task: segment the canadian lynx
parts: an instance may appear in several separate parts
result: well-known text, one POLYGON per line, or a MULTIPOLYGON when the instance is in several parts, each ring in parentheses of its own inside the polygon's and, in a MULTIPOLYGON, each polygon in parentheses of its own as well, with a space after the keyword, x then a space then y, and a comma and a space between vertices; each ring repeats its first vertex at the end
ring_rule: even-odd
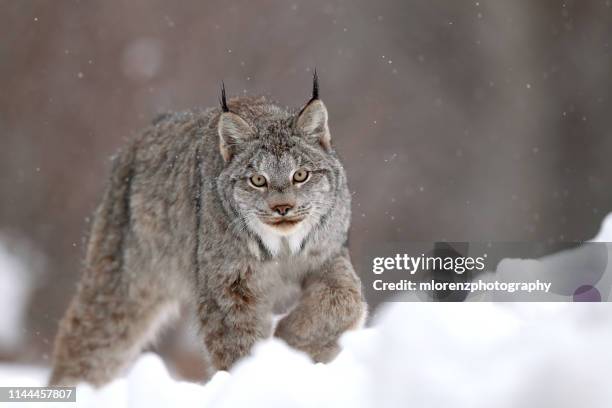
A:
POLYGON ((51 385, 69 385, 84 381, 100 386, 113 379, 131 362, 169 316, 185 302, 197 315, 205 354, 215 368, 223 371, 249 352, 255 341, 274 335, 320 362, 330 361, 339 351, 337 340, 342 333, 363 323, 366 312, 360 281, 351 264, 346 243, 350 220, 350 197, 345 172, 331 144, 327 110, 319 96, 317 78, 315 73, 312 98, 300 111, 286 110, 262 98, 242 97, 227 101, 223 87, 220 108, 163 115, 114 157, 111 178, 94 220, 86 252, 84 273, 75 296, 61 322, 55 345, 51 385), (274 328, 272 322, 274 313, 286 313, 274 328))

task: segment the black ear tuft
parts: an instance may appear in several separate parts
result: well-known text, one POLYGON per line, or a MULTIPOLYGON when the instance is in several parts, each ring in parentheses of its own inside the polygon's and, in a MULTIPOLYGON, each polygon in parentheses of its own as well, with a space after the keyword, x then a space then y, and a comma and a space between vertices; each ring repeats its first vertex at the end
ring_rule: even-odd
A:
POLYGON ((317 72, 315 67, 313 77, 313 85, 312 96, 311 100, 315 100, 319 99, 319 92, 318 77, 317 72))
POLYGON ((226 97, 226 93, 224 83, 222 80, 221 98, 220 101, 222 111, 225 112, 229 112, 229 109, 227 105, 226 97))

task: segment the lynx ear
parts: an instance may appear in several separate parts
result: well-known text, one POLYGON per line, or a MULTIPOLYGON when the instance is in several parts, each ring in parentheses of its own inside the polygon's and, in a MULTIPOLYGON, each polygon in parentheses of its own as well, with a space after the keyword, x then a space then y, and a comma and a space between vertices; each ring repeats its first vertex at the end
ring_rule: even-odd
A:
POLYGON ((316 138, 322 147, 327 150, 331 149, 331 137, 328 125, 328 112, 323 102, 319 99, 318 88, 318 77, 315 70, 313 81, 313 89, 312 98, 300 112, 296 121, 296 129, 305 136, 311 138, 316 138))
POLYGON ((219 142, 220 153, 225 161, 229 161, 236 151, 236 148, 242 143, 250 139, 254 136, 254 130, 249 124, 238 115, 229 111, 227 112, 223 112, 219 118, 218 126, 219 142))
POLYGON ((219 118, 218 124, 219 144, 220 152, 225 162, 229 161, 235 152, 237 146, 243 142, 252 138, 255 133, 252 127, 243 119, 238 115, 230 111, 227 105, 224 83, 222 86, 221 104, 222 112, 219 118))

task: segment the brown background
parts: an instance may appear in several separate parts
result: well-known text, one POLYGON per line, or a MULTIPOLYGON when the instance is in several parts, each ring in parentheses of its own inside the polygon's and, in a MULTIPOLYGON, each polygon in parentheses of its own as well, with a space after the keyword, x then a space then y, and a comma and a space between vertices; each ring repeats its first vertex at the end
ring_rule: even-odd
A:
MULTIPOLYGON (((0 2, 0 233, 11 239, 28 242, 46 257, 45 266, 29 309, 28 340, 21 352, 6 358, 45 362, 57 321, 72 294, 79 271, 87 220, 100 196, 113 151, 160 112, 217 104, 220 80, 224 80, 230 94, 267 94, 285 105, 298 106, 308 99, 312 67, 318 67, 322 97, 328 106, 334 141, 344 160, 354 194, 351 251, 362 252, 373 242, 396 240, 581 240, 593 237, 603 216, 612 209, 611 61, 612 10, 610 1, 303 1, 6 1, 0 2)), ((160 345, 185 374, 194 373, 180 363, 189 346, 160 345)))

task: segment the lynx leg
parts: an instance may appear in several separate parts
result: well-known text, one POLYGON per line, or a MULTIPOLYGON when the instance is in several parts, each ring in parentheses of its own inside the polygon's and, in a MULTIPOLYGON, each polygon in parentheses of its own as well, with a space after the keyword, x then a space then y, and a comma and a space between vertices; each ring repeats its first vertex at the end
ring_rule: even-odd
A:
POLYGON ((256 341, 271 336, 271 316, 267 308, 265 301, 255 290, 251 282, 252 276, 250 269, 246 268, 243 273, 220 284, 217 290, 207 290, 208 294, 204 295, 199 305, 199 313, 201 324, 201 329, 205 345, 214 368, 218 370, 228 370, 238 360, 248 354, 256 341), (210 295, 215 292, 215 296, 210 295))
POLYGON ((291 346, 307 353, 317 362, 327 362, 333 359, 340 350, 337 341, 341 334, 347 330, 357 328, 362 325, 366 315, 367 307, 363 300, 359 281, 347 256, 343 254, 327 263, 320 271, 307 277, 304 283, 304 290, 298 305, 284 318, 280 321, 274 335, 284 340, 291 346))
POLYGON ((142 348, 154 335, 164 321, 174 312, 178 312, 178 304, 156 296, 147 288, 128 287, 122 286, 122 282, 114 282, 109 279, 101 283, 99 278, 95 286, 91 286, 91 282, 84 282, 73 300, 60 324, 54 351, 54 365, 49 384, 67 386, 83 381, 100 386, 112 380, 135 358, 142 348))

